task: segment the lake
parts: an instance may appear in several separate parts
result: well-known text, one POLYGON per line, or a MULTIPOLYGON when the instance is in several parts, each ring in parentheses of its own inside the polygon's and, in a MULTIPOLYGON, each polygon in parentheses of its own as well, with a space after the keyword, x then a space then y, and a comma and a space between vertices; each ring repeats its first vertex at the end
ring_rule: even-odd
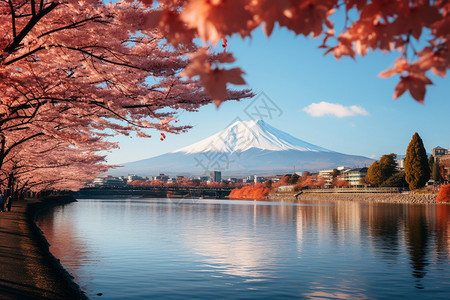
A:
POLYGON ((332 201, 306 201, 298 203, 284 203, 253 201, 181 199, 123 199, 88 199, 55 208, 40 216, 36 222, 51 245, 50 249, 90 298, 109 299, 209 299, 214 298, 243 299, 450 299, 450 205, 425 205, 332 201))

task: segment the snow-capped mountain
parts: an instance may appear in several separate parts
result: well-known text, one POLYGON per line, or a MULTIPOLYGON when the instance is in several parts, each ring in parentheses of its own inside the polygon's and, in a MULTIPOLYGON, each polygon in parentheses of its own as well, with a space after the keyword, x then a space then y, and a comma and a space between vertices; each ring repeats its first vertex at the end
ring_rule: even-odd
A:
POLYGON ((225 129, 209 137, 191 145, 166 154, 134 162, 124 164, 122 168, 112 170, 108 173, 112 175, 124 175, 128 174, 147 175, 157 174, 159 172, 174 175, 192 174, 197 175, 207 174, 211 171, 218 170, 222 171, 224 175, 247 175, 251 174, 264 175, 288 173, 294 171, 314 171, 322 169, 329 169, 341 166, 356 167, 369 166, 374 160, 362 156, 348 155, 336 152, 308 143, 275 128, 263 121, 238 121, 225 129))
POLYGON ((273 127, 261 120, 254 120, 250 121, 240 121, 236 122, 227 128, 209 137, 191 145, 172 152, 173 153, 183 152, 189 154, 207 152, 211 151, 216 152, 225 152, 230 153, 243 152, 252 148, 273 151, 284 151, 291 150, 321 152, 333 152, 326 149, 303 141, 273 127))

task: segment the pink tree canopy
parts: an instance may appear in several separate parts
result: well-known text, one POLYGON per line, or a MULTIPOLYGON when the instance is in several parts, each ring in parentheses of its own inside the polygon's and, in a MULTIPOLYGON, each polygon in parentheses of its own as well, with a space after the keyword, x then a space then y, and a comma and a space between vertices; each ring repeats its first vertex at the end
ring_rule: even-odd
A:
MULTIPOLYGON (((160 30, 149 27, 146 21, 154 10, 140 3, 125 1, 114 4, 107 4, 97 0, 76 1, 72 0, 57 1, 5 0, 0 2, 0 179, 4 186, 11 173, 18 178, 15 182, 33 182, 33 186, 39 186, 38 182, 52 182, 46 176, 53 177, 54 182, 70 182, 68 174, 72 172, 72 182, 89 180, 93 175, 105 171, 104 157, 96 153, 118 146, 106 138, 119 134, 135 133, 139 136, 150 136, 150 129, 174 133, 185 132, 190 127, 177 124, 176 113, 180 110, 196 111, 200 107, 214 101, 198 80, 183 78, 180 74, 189 62, 188 56, 198 50, 192 42, 174 47, 167 42, 160 30)), ((231 90, 227 89, 222 100, 237 100, 254 96, 250 90, 231 90)), ((225 54, 209 55, 211 63, 219 62, 225 54)))

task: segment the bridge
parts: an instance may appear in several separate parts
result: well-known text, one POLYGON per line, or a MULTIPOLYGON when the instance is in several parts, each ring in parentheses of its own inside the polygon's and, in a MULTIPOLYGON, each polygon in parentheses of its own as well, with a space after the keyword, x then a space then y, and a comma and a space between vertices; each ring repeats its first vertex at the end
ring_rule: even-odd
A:
POLYGON ((186 198, 193 197, 214 198, 218 199, 227 197, 234 188, 235 187, 206 187, 184 186, 126 186, 122 187, 93 187, 80 189, 79 191, 74 193, 75 198, 88 198, 92 197, 115 196, 119 197, 130 196, 152 197, 171 198, 186 198))

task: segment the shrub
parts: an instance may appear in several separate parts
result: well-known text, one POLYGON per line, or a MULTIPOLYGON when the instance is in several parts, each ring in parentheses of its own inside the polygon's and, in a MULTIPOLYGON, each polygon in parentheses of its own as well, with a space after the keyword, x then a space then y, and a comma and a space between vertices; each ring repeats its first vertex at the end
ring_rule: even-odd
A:
POLYGON ((257 183, 253 186, 246 186, 241 188, 237 188, 232 190, 229 196, 230 199, 261 199, 265 197, 269 194, 270 190, 269 188, 264 185, 260 183, 257 183))
POLYGON ((450 184, 449 184, 441 186, 441 187, 436 200, 438 202, 450 202, 450 184))

